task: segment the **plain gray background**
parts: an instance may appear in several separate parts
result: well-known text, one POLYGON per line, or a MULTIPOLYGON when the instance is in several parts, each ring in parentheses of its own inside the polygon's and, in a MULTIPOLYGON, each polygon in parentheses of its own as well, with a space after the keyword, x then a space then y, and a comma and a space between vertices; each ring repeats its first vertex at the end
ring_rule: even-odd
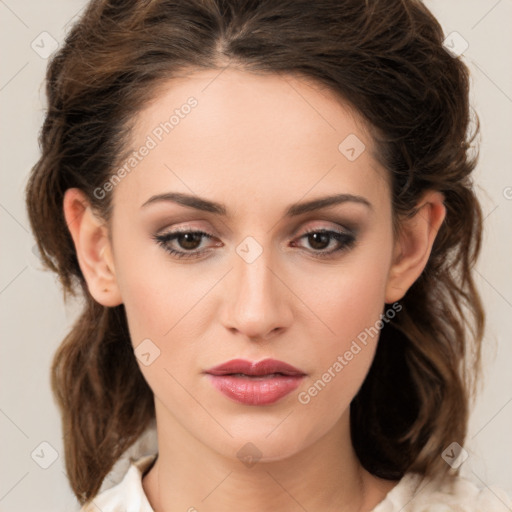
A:
MULTIPOLYGON (((86 4, 83 0, 37 1, 0 0, 2 65, 0 73, 1 139, 1 166, 0 209, 2 252, 0 276, 1 332, 0 440, 0 512, 66 512, 79 508, 65 476, 60 418, 50 390, 49 369, 52 356, 76 317, 77 304, 65 305, 55 275, 40 270, 24 204, 24 189, 29 171, 40 156, 37 141, 45 104, 43 82, 48 51, 63 40, 66 31, 86 4)), ((472 72, 472 102, 481 119, 481 159, 475 178, 485 214, 485 239, 477 274, 477 282, 487 310, 488 324, 485 339, 485 381, 471 420, 466 449, 470 456, 462 466, 464 474, 481 486, 495 484, 512 495, 512 445, 509 438, 512 427, 512 266, 512 71, 510 56, 512 49, 512 0, 427 0, 426 4, 439 19, 447 35, 456 30, 455 45, 469 44, 462 57, 472 72)), ((119 474, 110 478, 106 486, 113 485, 122 475, 125 465, 119 474)))

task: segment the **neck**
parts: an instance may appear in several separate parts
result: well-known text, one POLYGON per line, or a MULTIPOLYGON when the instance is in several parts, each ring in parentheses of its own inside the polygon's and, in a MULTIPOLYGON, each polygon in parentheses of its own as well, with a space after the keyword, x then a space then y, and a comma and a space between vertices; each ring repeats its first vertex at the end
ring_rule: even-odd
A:
POLYGON ((270 510, 285 512, 303 509, 309 511, 369 511, 384 498, 386 493, 397 483, 376 478, 362 468, 353 449, 350 439, 349 414, 344 415, 333 429, 309 446, 284 459, 270 461, 264 458, 252 463, 223 455, 200 442, 157 407, 157 428, 159 452, 156 462, 143 480, 143 487, 154 512, 194 511, 209 512, 226 512, 242 508, 247 512, 270 510))

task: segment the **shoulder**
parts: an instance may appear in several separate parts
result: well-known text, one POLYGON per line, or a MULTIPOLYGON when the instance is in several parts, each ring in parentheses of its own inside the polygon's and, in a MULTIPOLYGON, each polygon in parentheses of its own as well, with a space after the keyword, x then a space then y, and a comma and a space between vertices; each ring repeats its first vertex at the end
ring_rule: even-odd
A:
POLYGON ((157 454, 152 454, 141 457, 135 460, 131 460, 128 470, 121 481, 116 485, 98 494, 92 501, 81 508, 79 512, 97 512, 100 510, 103 512, 116 512, 120 510, 132 512, 154 512, 149 503, 143 489, 142 482, 142 476, 147 469, 151 466, 156 458, 157 454))
POLYGON ((406 473, 400 482, 390 491, 386 497, 372 512, 505 512, 510 512, 512 508, 512 500, 503 490, 492 486, 479 487, 471 481, 461 476, 451 476, 443 480, 427 478, 415 473, 406 473))

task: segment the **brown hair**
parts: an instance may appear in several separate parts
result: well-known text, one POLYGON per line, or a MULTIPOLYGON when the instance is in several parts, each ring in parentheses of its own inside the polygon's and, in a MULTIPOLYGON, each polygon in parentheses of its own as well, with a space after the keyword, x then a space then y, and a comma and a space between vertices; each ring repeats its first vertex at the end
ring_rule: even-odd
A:
POLYGON ((67 474, 74 492, 82 504, 96 496, 102 482, 122 453, 131 446, 155 416, 152 392, 138 368, 129 337, 124 307, 103 307, 92 298, 79 266, 74 245, 63 215, 63 192, 77 186, 86 194, 94 210, 108 222, 111 214, 111 195, 101 200, 94 194, 124 158, 135 116, 167 80, 193 69, 221 69, 227 65, 258 72, 287 73, 311 79, 337 93, 363 116, 375 137, 380 161, 390 170, 394 220, 414 213, 417 201, 428 188, 443 192, 447 214, 439 231, 425 270, 402 299, 402 311, 382 328, 375 358, 366 380, 351 405, 352 440, 363 467, 383 478, 399 478, 407 471, 446 475, 449 468, 439 455, 453 441, 464 444, 470 401, 480 367, 480 349, 484 326, 484 311, 471 273, 482 243, 482 212, 469 178, 478 158, 468 150, 479 125, 471 136, 468 68, 442 48, 443 32, 438 22, 423 4, 416 0, 106 0, 92 1, 49 63, 46 80, 48 107, 40 135, 41 157, 32 170, 26 190, 28 214, 45 266, 58 273, 65 295, 79 287, 85 299, 83 311, 55 355, 52 367, 52 387, 62 413, 67 474))

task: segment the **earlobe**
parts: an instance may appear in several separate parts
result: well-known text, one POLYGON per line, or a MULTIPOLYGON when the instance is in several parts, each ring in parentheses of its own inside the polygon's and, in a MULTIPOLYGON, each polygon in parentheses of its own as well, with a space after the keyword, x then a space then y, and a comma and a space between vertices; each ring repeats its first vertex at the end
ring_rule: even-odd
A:
POLYGON ((446 209, 443 202, 445 196, 439 191, 429 190, 417 204, 417 212, 412 218, 402 221, 399 235, 394 248, 393 261, 388 274, 385 303, 393 303, 402 298, 410 287, 419 277, 427 264, 436 235, 444 220, 446 213, 446 209))
POLYGON ((108 234, 108 230, 103 221, 95 215, 84 193, 79 188, 70 188, 65 193, 63 203, 64 214, 68 228, 73 239, 78 260, 82 273, 86 281, 90 293, 97 302, 105 306, 112 307, 121 304, 122 300, 116 278, 111 246, 108 234))

